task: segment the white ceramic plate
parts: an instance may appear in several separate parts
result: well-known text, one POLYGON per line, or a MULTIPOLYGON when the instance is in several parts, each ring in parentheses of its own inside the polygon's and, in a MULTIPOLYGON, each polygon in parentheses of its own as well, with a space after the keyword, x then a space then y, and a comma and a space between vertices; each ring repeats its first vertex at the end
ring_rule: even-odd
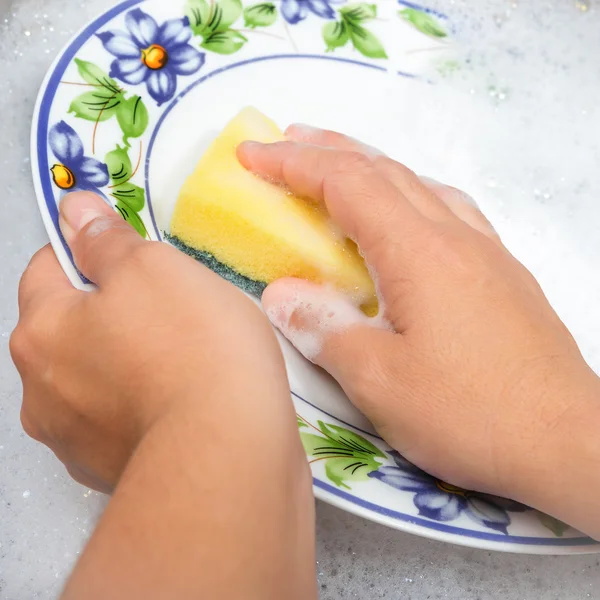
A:
MULTIPOLYGON (((182 182, 217 131, 243 106, 254 105, 284 125, 297 120, 342 130, 394 153, 394 139, 401 137, 399 99, 426 84, 418 80, 421 56, 444 54, 451 45, 452 28, 448 17, 406 2, 387 0, 374 4, 348 4, 331 0, 279 0, 263 2, 232 0, 129 0, 113 7, 79 33, 56 60, 43 84, 34 116, 32 138, 33 175, 41 212, 57 256, 74 285, 85 290, 91 286, 76 270, 57 226, 57 203, 64 192, 87 188, 103 194, 140 233, 154 240, 161 240, 182 182)), ((377 522, 426 537, 487 549, 550 554, 596 552, 600 545, 561 523, 516 503, 459 489, 430 477, 393 452, 354 409, 334 382, 308 364, 283 341, 301 434, 313 472, 315 493, 319 498, 377 522)))

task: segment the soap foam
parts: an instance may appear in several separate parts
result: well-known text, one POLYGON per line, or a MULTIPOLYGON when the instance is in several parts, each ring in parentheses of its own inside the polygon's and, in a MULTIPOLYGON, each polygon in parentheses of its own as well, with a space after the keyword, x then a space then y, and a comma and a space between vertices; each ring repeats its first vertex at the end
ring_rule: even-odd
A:
POLYGON ((600 372, 600 280, 597 261, 600 254, 600 179, 596 176, 600 159, 600 105, 599 101, 600 11, 597 3, 586 4, 574 1, 529 3, 512 1, 430 0, 428 6, 449 16, 456 55, 454 68, 445 67, 439 53, 432 53, 426 78, 432 83, 414 82, 395 98, 394 128, 367 138, 412 169, 472 194, 511 252, 531 270, 541 284, 555 309, 570 328, 591 365, 600 372))
POLYGON ((263 304, 267 315, 270 320, 298 350, 304 357, 313 362, 316 362, 326 340, 329 336, 343 333, 352 327, 365 326, 380 328, 389 328, 381 313, 374 317, 368 317, 355 306, 348 297, 340 293, 330 285, 319 286, 305 282, 285 280, 269 287, 263 297, 263 304))

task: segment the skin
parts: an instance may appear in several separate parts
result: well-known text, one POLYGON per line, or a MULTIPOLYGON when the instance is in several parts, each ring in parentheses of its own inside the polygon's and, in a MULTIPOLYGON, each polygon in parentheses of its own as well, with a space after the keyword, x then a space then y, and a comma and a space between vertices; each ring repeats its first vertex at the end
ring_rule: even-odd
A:
POLYGON ((543 510, 596 537, 600 537, 596 498, 600 490, 600 479, 589 474, 600 472, 600 440, 596 434, 600 419, 600 380, 585 362, 572 336, 549 304, 535 278, 511 255, 472 199, 460 191, 430 180, 422 180, 406 167, 342 134, 294 125, 287 130, 288 142, 266 145, 249 142, 239 147, 238 156, 243 165, 264 177, 285 184, 296 195, 324 203, 333 220, 356 242, 377 280, 384 318, 368 319, 342 296, 304 281, 284 279, 271 285, 263 296, 263 307, 275 326, 309 358, 332 374, 390 445, 423 469, 458 486, 508 497, 543 510))
POLYGON ((143 241, 108 205, 91 194, 72 194, 61 202, 61 228, 81 271, 99 286, 95 293, 73 290, 49 246, 37 253, 23 277, 19 291, 20 321, 11 339, 11 352, 23 380, 22 422, 26 433, 50 447, 75 479, 87 486, 114 494, 65 591, 64 598, 199 598, 253 599, 278 598, 317 598, 314 576, 314 509, 310 474, 298 435, 284 364, 272 328, 252 301, 213 273, 167 245, 143 241))
MULTIPOLYGON (((300 444, 282 357, 267 319, 241 292, 167 245, 144 241, 97 197, 82 193, 67 196, 60 205, 61 228, 81 271, 99 287, 90 294, 72 289, 49 247, 40 250, 24 273, 19 292, 20 321, 11 339, 11 352, 23 379, 22 423, 27 433, 50 447, 78 482, 114 494, 65 591, 64 598, 142 598, 316 599, 314 571, 314 511, 309 470, 300 444)), ((297 280, 279 280, 267 288, 262 301, 268 317, 307 357, 330 372, 391 445, 419 466, 456 485, 507 496, 536 507, 600 538, 600 525, 593 499, 600 493, 600 442, 595 435, 600 421, 599 382, 530 273, 512 257, 474 203, 460 191, 418 177, 407 168, 341 134, 294 125, 287 132, 290 141, 271 145, 245 143, 238 150, 239 161, 258 175, 285 183, 296 194, 325 204, 333 220, 357 243, 376 277, 383 314, 371 320, 336 292, 297 280)))

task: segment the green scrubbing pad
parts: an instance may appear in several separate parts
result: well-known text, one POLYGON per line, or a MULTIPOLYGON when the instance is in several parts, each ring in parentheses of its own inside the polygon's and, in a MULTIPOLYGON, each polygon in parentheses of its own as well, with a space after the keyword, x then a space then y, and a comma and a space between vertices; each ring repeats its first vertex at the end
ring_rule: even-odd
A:
POLYGON ((210 253, 192 248, 178 238, 163 231, 163 238, 172 245, 204 265, 223 278, 249 294, 260 298, 267 285, 265 282, 257 281, 244 276, 240 274, 230 267, 220 262, 210 253))

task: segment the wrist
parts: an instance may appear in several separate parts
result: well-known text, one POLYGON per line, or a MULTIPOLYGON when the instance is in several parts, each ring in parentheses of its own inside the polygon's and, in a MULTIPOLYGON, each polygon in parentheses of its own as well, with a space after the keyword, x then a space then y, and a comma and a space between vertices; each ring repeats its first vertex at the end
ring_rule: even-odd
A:
POLYGON ((180 416, 184 419, 201 419, 204 423, 227 422, 233 423, 250 405, 256 415, 270 412, 270 407, 289 404, 290 390, 284 360, 273 335, 273 351, 264 346, 262 352, 241 352, 234 347, 214 347, 210 354, 187 355, 183 352, 174 365, 171 360, 164 363, 145 380, 151 385, 144 388, 138 387, 139 393, 134 409, 141 440, 157 423, 174 415, 180 416))
POLYGON ((515 443, 516 456, 511 463, 512 471, 505 479, 507 494, 516 500, 553 516, 594 537, 600 537, 600 523, 597 518, 597 499, 600 495, 600 437, 598 433, 600 426, 600 380, 582 360, 582 368, 563 376, 559 374, 544 386, 548 391, 542 398, 537 410, 533 411, 520 427, 522 444, 515 443))

